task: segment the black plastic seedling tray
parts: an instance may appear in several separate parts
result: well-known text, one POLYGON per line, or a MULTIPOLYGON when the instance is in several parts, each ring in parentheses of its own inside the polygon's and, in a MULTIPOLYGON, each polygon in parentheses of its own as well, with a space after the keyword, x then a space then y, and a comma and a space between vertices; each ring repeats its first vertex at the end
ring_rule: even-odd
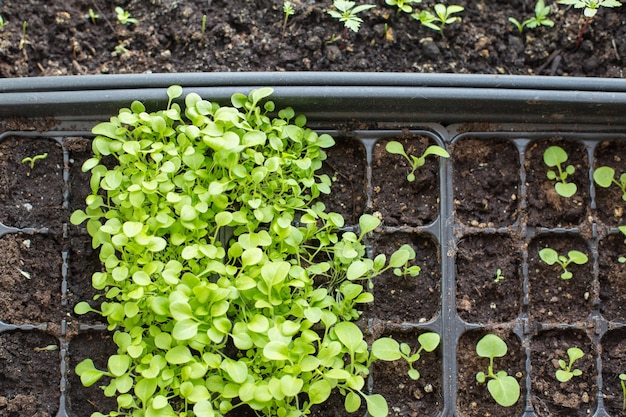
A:
MULTIPOLYGON (((427 222, 384 222, 370 242, 375 249, 377 239, 397 235, 433 241, 440 269, 432 273, 439 281, 434 287, 434 315, 398 320, 370 319, 371 332, 437 331, 443 338, 437 356, 439 379, 430 382, 439 400, 431 416, 478 416, 471 390, 481 389, 472 378, 476 371, 459 355, 461 347, 473 346, 478 336, 492 331, 507 337, 519 360, 507 370, 518 376, 523 394, 516 412, 500 408, 501 415, 540 416, 563 412, 549 404, 547 389, 531 380, 545 358, 537 342, 545 336, 549 343, 572 340, 587 348, 591 386, 576 412, 597 417, 619 415, 621 402, 619 387, 608 388, 615 378, 602 373, 609 361, 625 360, 607 354, 608 337, 618 338, 617 345, 626 343, 626 316, 619 309, 614 312, 606 299, 612 295, 623 301, 619 288, 607 284, 603 243, 620 235, 616 223, 601 214, 593 178, 597 151, 605 142, 622 143, 626 140, 626 84, 623 80, 402 74, 172 74, 43 78, 23 80, 0 80, 0 145, 13 141, 18 147, 24 139, 58 144, 59 164, 54 166, 62 184, 55 208, 44 202, 20 218, 2 213, 25 204, 19 197, 9 197, 0 203, 3 222, 0 226, 0 240, 15 234, 30 241, 30 237, 52 235, 58 237, 59 280, 49 287, 64 317, 18 322, 0 321, 0 334, 10 338, 25 332, 41 332, 58 336, 58 380, 48 382, 58 390, 58 403, 48 409, 57 417, 76 416, 72 409, 77 407, 69 382, 74 363, 70 352, 81 334, 106 333, 106 327, 89 318, 73 316, 75 268, 71 265, 81 253, 71 246, 81 232, 68 224, 69 214, 79 204, 72 191, 87 177, 80 175, 74 142, 90 140, 90 129, 136 99, 155 109, 167 103, 165 88, 172 84, 182 85, 186 93, 194 91, 210 100, 226 103, 232 94, 263 86, 274 86, 276 107, 289 106, 308 117, 310 127, 333 134, 338 143, 357 142, 365 157, 362 212, 384 211, 377 201, 376 147, 388 139, 425 140, 448 148, 452 158, 440 160, 436 175, 437 214, 427 222), (461 265, 468 242, 486 241, 500 238, 502 254, 515 254, 513 301, 517 312, 495 319, 484 319, 479 310, 498 309, 477 301, 468 289, 457 287, 457 277, 468 268, 461 265), (578 148, 585 185, 580 191, 587 194, 581 216, 573 220, 560 218, 558 211, 547 221, 534 221, 535 215, 551 210, 537 205, 533 195, 540 186, 532 175, 538 169, 532 159, 552 142, 578 148), (545 311, 538 304, 537 284, 548 278, 537 277, 536 250, 547 242, 553 244, 572 238, 582 243, 590 257, 585 272, 587 288, 581 299, 564 301, 574 306, 580 303, 583 313, 573 316, 545 311), (463 163, 455 150, 479 145, 488 148, 497 142, 512 151, 510 170, 501 174, 510 177, 514 196, 509 197, 506 220, 491 221, 488 207, 464 207, 457 194, 458 180, 476 178, 498 153, 473 162, 472 173, 463 176, 459 170, 463 163)), ((498 254, 489 253, 476 259, 479 265, 496 265, 498 254)), ((390 409, 400 415, 408 409, 390 403, 390 409)), ((0 398, 16 395, 0 385, 0 398)), ((46 182, 40 184, 42 194, 50 193, 46 182)), ((377 389, 375 372, 369 388, 377 389)), ((39 378, 36 372, 23 378, 39 378)), ((396 176, 402 180, 401 166, 396 176)), ((491 270, 484 273, 491 280, 491 270)))

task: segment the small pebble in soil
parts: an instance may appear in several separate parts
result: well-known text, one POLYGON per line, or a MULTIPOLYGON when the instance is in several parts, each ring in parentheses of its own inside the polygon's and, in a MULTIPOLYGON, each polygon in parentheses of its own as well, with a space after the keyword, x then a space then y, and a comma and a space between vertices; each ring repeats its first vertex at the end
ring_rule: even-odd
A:
POLYGON ((424 386, 424 391, 427 393, 431 393, 433 392, 433 388, 432 384, 426 384, 428 385, 424 386))
POLYGON ((28 239, 27 239, 23 241, 22 244, 26 249, 30 249, 31 243, 32 242, 28 239))

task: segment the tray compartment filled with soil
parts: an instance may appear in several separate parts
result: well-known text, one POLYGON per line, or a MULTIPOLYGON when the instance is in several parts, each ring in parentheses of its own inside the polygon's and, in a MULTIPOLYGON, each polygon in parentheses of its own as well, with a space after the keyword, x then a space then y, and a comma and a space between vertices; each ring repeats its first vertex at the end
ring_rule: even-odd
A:
MULTIPOLYGON (((416 349, 416 339, 425 332, 438 332, 442 343, 416 363, 422 377, 417 381, 395 375, 406 375, 405 364, 380 362, 373 366, 366 390, 387 396, 390 416, 436 416, 447 417, 505 415, 528 417, 554 415, 623 416, 620 380, 626 319, 621 288, 626 252, 624 211, 626 203, 617 189, 599 187, 592 178, 598 166, 612 166, 618 174, 625 172, 626 138, 621 86, 614 83, 601 84, 612 92, 610 99, 595 87, 580 85, 590 93, 584 101, 559 82, 542 85, 523 79, 456 81, 452 78, 391 78, 375 76, 364 86, 346 86, 342 77, 297 85, 297 75, 275 80, 242 76, 229 83, 220 77, 146 78, 138 89, 130 78, 106 87, 100 77, 84 81, 90 92, 82 99, 65 79, 36 93, 37 106, 28 105, 24 86, 3 89, 15 106, 0 105, 4 133, 0 133, 0 241, 2 256, 0 291, 0 375, 14 377, 11 362, 28 371, 7 388, 0 386, 0 416, 13 417, 26 415, 76 417, 116 409, 115 399, 105 397, 98 386, 83 387, 73 369, 81 360, 91 357, 100 369, 116 350, 111 331, 97 314, 76 315, 72 307, 81 300, 98 309, 101 302, 91 284, 91 276, 102 264, 84 227, 71 225, 68 219, 90 193, 89 176, 79 168, 91 155, 92 127, 137 98, 157 109, 166 102, 165 87, 181 81, 185 89, 222 102, 233 93, 261 85, 275 85, 278 105, 289 105, 308 116, 313 130, 331 134, 336 141, 321 172, 335 178, 336 187, 322 202, 345 217, 347 230, 355 229, 363 212, 379 217, 383 222, 366 240, 371 257, 410 244, 422 272, 410 280, 387 273, 373 281, 374 302, 366 307, 360 324, 367 337, 392 336, 416 349), (485 370, 490 361, 475 354, 478 341, 487 334, 499 335, 508 345, 508 354, 494 363, 519 383, 521 397, 509 408, 498 405, 475 374, 485 370), (555 190, 542 156, 550 145, 565 148, 575 173, 567 180, 578 184, 574 198, 561 197, 555 190), (450 158, 429 157, 412 182, 407 179, 409 168, 404 159, 386 152, 385 145, 394 139, 415 155, 434 143, 448 150, 450 158), (574 249, 589 257, 585 264, 570 263, 571 278, 563 279, 561 266, 545 264, 538 252, 549 247, 563 255, 574 249), (570 346, 580 346, 585 355, 575 363, 583 374, 564 384, 554 377, 570 346), (483 87, 499 93, 495 102, 474 95, 483 87), (23 159, 48 153, 31 166, 23 159), (47 374, 45 387, 33 384, 47 374), (478 99, 485 107, 467 105, 478 99), (549 85, 553 95, 541 93, 549 85), (572 97, 572 107, 562 107, 572 97)), ((331 396, 331 403, 315 408, 314 416, 346 415, 341 397, 331 396)), ((242 416, 255 416, 251 410, 242 410, 242 416)), ((363 408, 352 415, 364 416, 363 408)))

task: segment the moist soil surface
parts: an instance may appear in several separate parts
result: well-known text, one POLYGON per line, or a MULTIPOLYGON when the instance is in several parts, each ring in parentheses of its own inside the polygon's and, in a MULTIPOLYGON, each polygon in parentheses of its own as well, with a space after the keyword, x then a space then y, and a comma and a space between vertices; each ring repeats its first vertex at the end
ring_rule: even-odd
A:
MULTIPOLYGON (((380 0, 370 1, 378 7, 359 14, 363 21, 358 33, 343 31, 343 25, 327 13, 331 1, 294 0, 295 14, 288 19, 283 36, 282 1, 264 0, 234 3, 224 0, 123 0, 112 2, 101 0, 30 0, 24 2, 2 1, 0 13, 6 23, 0 38, 0 77, 11 77, 56 75, 161 72, 270 71, 348 71, 423 72, 584 76, 623 78, 626 55, 626 8, 602 8, 584 32, 578 45, 577 39, 584 22, 582 11, 548 1, 554 26, 525 29, 522 34, 507 19, 511 16, 522 22, 534 15, 535 0, 460 0, 450 3, 463 6, 462 20, 447 26, 442 34, 420 25, 415 19, 380 0), (136 24, 120 24, 113 9, 120 6, 138 20, 136 24)), ((424 0, 419 8, 432 8, 436 1, 424 0)))

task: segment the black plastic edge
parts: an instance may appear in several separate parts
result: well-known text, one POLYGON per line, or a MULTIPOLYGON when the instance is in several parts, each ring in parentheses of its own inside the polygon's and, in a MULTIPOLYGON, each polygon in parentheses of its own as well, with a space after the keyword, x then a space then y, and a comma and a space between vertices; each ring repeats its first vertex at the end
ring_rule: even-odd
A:
POLYGON ((345 123, 353 120, 384 122, 433 122, 443 124, 477 122, 504 123, 594 123, 618 125, 626 125, 626 80, 617 79, 445 74, 293 72, 289 73, 200 73, 70 76, 15 79, 0 79, 0 117, 53 117, 63 120, 103 120, 116 113, 120 107, 127 107, 134 100, 140 100, 152 109, 167 103, 165 89, 173 83, 184 87, 185 93, 196 92, 206 99, 224 104, 229 102, 231 95, 264 86, 274 87, 273 99, 279 107, 290 106, 312 121, 322 120, 333 123, 345 123))

